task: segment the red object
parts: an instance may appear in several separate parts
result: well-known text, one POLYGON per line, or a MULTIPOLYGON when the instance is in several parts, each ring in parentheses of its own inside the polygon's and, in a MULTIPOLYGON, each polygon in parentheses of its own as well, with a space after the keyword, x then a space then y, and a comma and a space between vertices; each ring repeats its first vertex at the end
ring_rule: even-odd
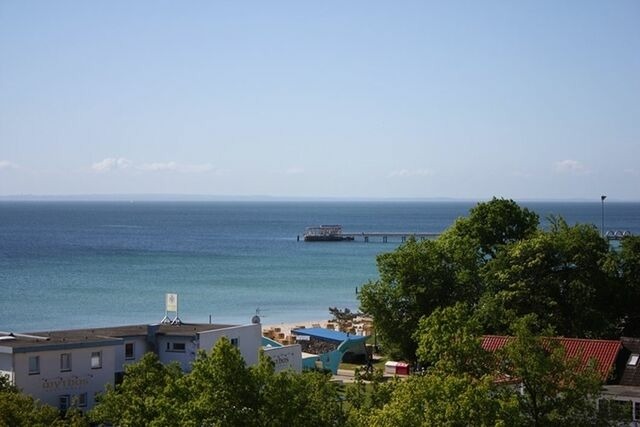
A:
POLYGON ((399 363, 396 366, 396 374, 399 375, 409 375, 410 373, 410 369, 409 364, 401 362, 397 362, 399 363))
MULTIPOLYGON (((603 381, 608 378, 622 345, 621 341, 617 340, 601 340, 556 337, 552 338, 545 338, 545 340, 553 340, 557 341, 564 347, 566 360, 576 358, 580 361, 582 367, 586 367, 590 360, 594 359, 596 362, 596 368, 599 372, 603 381)), ((483 337, 482 344, 483 349, 492 352, 500 349, 513 339, 513 337, 488 335, 483 337)))

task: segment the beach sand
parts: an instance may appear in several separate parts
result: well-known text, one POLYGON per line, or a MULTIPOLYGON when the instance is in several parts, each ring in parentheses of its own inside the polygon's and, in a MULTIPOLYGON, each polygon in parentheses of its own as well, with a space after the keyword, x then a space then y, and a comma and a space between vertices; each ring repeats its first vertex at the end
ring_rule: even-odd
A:
POLYGON ((314 320, 310 321, 308 320, 296 322, 280 323, 268 324, 262 325, 263 334, 268 331, 272 330, 278 333, 282 333, 286 336, 291 336, 291 330, 303 327, 308 328, 317 327, 326 328, 330 321, 326 319, 323 320, 314 320))

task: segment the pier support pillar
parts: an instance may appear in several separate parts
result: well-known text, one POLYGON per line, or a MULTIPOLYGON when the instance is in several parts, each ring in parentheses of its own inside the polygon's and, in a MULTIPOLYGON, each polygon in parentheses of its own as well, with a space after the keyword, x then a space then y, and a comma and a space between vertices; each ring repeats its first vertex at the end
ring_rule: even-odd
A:
POLYGON ((387 236, 383 236, 383 243, 387 243, 388 239, 387 236))
POLYGON ((367 243, 369 242, 369 237, 368 236, 364 236, 364 242, 368 242, 367 243))

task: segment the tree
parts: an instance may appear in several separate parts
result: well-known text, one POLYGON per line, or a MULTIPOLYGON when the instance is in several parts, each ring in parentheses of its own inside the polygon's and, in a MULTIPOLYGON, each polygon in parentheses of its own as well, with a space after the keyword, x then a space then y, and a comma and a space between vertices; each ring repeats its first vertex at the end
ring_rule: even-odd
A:
POLYGON ((39 402, 28 396, 21 393, 12 385, 4 375, 0 374, 0 426, 23 427, 33 427, 64 426, 68 424, 60 417, 60 413, 57 409, 39 402))
POLYGON ((340 425, 342 417, 338 392, 328 375, 317 372, 298 374, 291 372, 274 373, 273 361, 261 353, 259 364, 247 368, 238 349, 225 338, 221 338, 210 353, 200 352, 189 373, 183 375, 178 364, 163 365, 154 354, 146 354, 141 361, 128 367, 124 381, 114 389, 110 387, 101 397, 99 403, 90 413, 92 422, 131 426, 259 426, 285 425, 298 426, 331 426, 340 425))
POLYGON ((421 318, 418 329, 414 332, 414 338, 418 344, 417 355, 420 362, 442 373, 449 374, 467 374, 480 377, 493 371, 493 365, 488 353, 484 351, 481 345, 481 326, 468 307, 461 302, 453 306, 436 309, 430 316, 421 318))
POLYGON ((410 239, 393 252, 379 255, 377 261, 380 279, 364 285, 359 295, 362 311, 374 317, 374 325, 383 345, 392 356, 415 360, 416 343, 410 336, 416 328, 421 317, 430 315, 435 309, 463 302, 473 306, 477 303, 486 290, 481 274, 481 268, 507 246, 534 233, 538 223, 537 214, 521 208, 513 201, 495 198, 489 202, 479 204, 471 210, 469 217, 458 219, 454 225, 435 241, 417 241, 410 239))
POLYGON ((123 382, 115 387, 108 386, 105 392, 98 398, 98 403, 89 413, 90 420, 96 423, 108 423, 116 425, 124 425, 132 427, 153 425, 155 426, 172 425, 179 419, 178 408, 188 396, 176 388, 182 375, 179 365, 175 364, 166 365, 160 362, 157 356, 153 353, 146 353, 138 363, 127 366, 123 382))
POLYGON ((456 236, 464 238, 471 238, 477 242, 480 254, 486 259, 494 258, 504 245, 525 239, 535 233, 539 224, 539 218, 536 213, 521 207, 512 200, 494 198, 490 202, 478 203, 471 211, 467 218, 459 218, 450 229, 444 234, 448 236, 456 236))
POLYGON ((225 426, 248 426, 255 425, 257 414, 258 390, 251 374, 247 368, 239 350, 226 338, 222 337, 216 344, 210 354, 200 351, 189 375, 185 376, 182 382, 189 399, 180 411, 180 417, 184 426, 216 425, 225 426))
POLYGON ((615 280, 609 272, 610 255, 608 245, 593 226, 583 225, 569 226, 559 218, 549 232, 539 232, 527 239, 509 245, 485 266, 483 276, 488 288, 483 302, 494 312, 504 313, 505 319, 493 318, 494 324, 487 325, 488 329, 501 333, 506 332, 510 321, 530 313, 536 313, 540 330, 551 326, 559 335, 597 338, 618 336, 624 316, 624 286, 620 280, 615 280))
POLYGON ((619 279, 624 285, 624 294, 622 300, 625 303, 623 313, 624 319, 623 323, 624 325, 623 334, 627 336, 640 336, 640 314, 637 309, 637 301, 640 301, 640 236, 632 236, 624 238, 621 243, 620 251, 618 255, 618 266, 616 271, 619 275, 619 279))
POLYGON ((341 418, 337 388, 331 383, 329 375, 313 371, 298 374, 288 371, 275 373, 271 359, 262 354, 259 364, 251 369, 256 382, 259 386, 258 411, 256 425, 263 426, 289 425, 294 426, 328 426, 335 425, 341 418))
POLYGON ((508 423, 517 405, 510 394, 503 395, 493 382, 491 377, 485 376, 479 379, 469 375, 439 374, 430 373, 423 376, 413 376, 404 381, 398 383, 392 393, 390 401, 380 409, 375 409, 367 413, 360 413, 359 424, 378 427, 457 426, 475 425, 482 426, 510 425, 508 423))
MULTIPOLYGON (((556 425, 592 425, 597 418, 596 398, 600 395, 602 383, 598 372, 593 364, 586 367, 580 365, 578 360, 566 359, 563 347, 555 340, 534 335, 535 316, 525 316, 516 323, 513 330, 514 338, 498 354, 502 374, 522 383, 522 392, 517 394, 520 417, 520 422, 525 425, 537 426, 556 425)), ((552 335, 550 330, 547 335, 552 335)), ((612 424, 617 420, 611 420, 612 424)))

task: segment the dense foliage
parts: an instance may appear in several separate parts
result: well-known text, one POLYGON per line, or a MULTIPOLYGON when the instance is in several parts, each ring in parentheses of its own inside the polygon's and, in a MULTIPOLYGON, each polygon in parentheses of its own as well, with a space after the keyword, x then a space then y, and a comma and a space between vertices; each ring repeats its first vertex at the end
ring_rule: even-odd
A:
POLYGON ((153 353, 148 354, 138 363, 128 367, 124 381, 114 389, 110 388, 102 396, 98 404, 90 413, 91 421, 126 426, 268 426, 281 425, 304 426, 324 426, 339 425, 342 421, 338 391, 327 374, 316 372, 296 374, 290 372, 276 373, 269 357, 262 356, 258 365, 247 368, 238 350, 226 338, 222 338, 210 353, 200 352, 190 372, 184 375, 177 365, 163 365, 153 353))
POLYGON ((496 198, 473 208, 468 217, 459 219, 435 241, 421 241, 409 240, 394 252, 380 255, 377 260, 380 278, 363 286, 360 295, 361 309, 372 316, 380 340, 392 356, 415 361, 417 346, 414 334, 422 317, 431 315, 436 309, 463 303, 473 310, 483 332, 508 334, 513 323, 519 318, 528 314, 536 314, 536 331, 554 330, 556 334, 570 337, 613 338, 623 335, 637 335, 640 331, 640 318, 633 304, 640 300, 640 237, 631 237, 622 241, 620 251, 613 251, 594 226, 581 224, 570 226, 562 218, 551 218, 549 230, 540 229, 537 215, 511 201, 496 198))
POLYGON ((17 388, 10 384, 8 378, 0 374, 0 427, 83 427, 89 425, 86 421, 79 410, 72 408, 65 414, 61 414, 57 409, 39 402, 30 397, 19 392, 17 388))

